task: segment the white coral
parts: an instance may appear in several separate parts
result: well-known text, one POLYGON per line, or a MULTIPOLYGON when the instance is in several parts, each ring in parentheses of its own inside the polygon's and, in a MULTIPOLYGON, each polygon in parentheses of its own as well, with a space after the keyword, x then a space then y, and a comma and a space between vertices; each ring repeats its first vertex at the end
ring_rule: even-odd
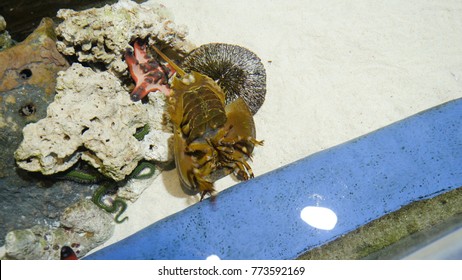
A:
POLYGON ((68 9, 59 10, 57 16, 64 21, 55 28, 58 36, 57 49, 65 55, 76 55, 80 62, 102 63, 112 72, 117 75, 124 74, 127 68, 126 64, 122 61, 123 54, 131 41, 137 38, 144 38, 149 37, 173 49, 177 54, 185 54, 190 52, 194 46, 186 40, 187 30, 185 26, 178 26, 172 20, 170 14, 164 6, 153 1, 149 1, 139 4, 129 0, 121 0, 113 5, 107 5, 101 8, 94 8, 82 11, 75 11, 68 9))
POLYGON ((138 163, 142 159, 165 161, 171 158, 168 154, 168 139, 171 133, 163 131, 161 124, 165 101, 163 95, 151 93, 156 100, 146 104, 131 101, 128 93, 122 86, 119 79, 107 72, 97 73, 90 69, 79 64, 74 64, 67 70, 59 73, 57 81, 55 101, 48 106, 46 118, 26 126, 23 131, 24 139, 15 153, 17 164, 22 168, 29 171, 39 171, 45 174, 53 174, 67 169, 73 165, 80 159, 87 161, 105 175, 118 181, 123 179, 134 170, 138 163), (151 131, 141 142, 133 136, 138 128, 144 127, 147 123, 151 127, 151 131))

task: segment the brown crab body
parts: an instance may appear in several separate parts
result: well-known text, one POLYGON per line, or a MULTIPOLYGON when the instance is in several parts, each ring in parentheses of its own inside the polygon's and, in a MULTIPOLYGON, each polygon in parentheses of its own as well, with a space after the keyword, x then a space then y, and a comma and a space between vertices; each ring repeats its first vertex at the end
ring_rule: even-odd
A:
POLYGON ((255 127, 252 114, 249 108, 242 98, 238 98, 229 104, 225 105, 225 94, 218 84, 210 78, 197 72, 186 73, 157 49, 153 47, 156 52, 176 71, 177 76, 173 77, 171 84, 171 93, 169 99, 169 112, 174 128, 174 148, 175 162, 182 185, 190 191, 201 193, 201 200, 205 195, 214 193, 213 183, 216 178, 233 172, 239 180, 246 180, 253 177, 253 172, 248 162, 255 145, 262 145, 264 142, 255 140, 255 127))

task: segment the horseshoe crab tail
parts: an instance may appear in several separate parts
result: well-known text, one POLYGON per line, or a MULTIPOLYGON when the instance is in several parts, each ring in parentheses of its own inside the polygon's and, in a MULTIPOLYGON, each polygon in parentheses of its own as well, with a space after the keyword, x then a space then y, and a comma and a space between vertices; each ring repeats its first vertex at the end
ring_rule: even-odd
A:
POLYGON ((182 69, 165 55, 165 54, 160 51, 157 47, 153 46, 152 47, 156 52, 159 55, 181 76, 183 76, 187 73, 182 69))

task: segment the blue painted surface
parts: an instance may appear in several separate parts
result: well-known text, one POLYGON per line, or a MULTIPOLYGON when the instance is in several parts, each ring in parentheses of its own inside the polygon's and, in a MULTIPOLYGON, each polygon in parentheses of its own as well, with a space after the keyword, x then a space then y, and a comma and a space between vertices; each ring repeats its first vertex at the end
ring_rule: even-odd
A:
POLYGON ((222 259, 292 259, 309 249, 322 245, 367 223, 414 201, 431 197, 462 186, 462 98, 423 112, 354 140, 310 156, 281 168, 230 188, 220 193, 214 203, 206 200, 158 222, 121 241, 86 257, 86 259, 204 259, 211 255, 215 255, 222 259), (339 219, 333 230, 320 230, 309 225, 300 218, 300 211, 307 206, 321 206, 333 210, 339 219))

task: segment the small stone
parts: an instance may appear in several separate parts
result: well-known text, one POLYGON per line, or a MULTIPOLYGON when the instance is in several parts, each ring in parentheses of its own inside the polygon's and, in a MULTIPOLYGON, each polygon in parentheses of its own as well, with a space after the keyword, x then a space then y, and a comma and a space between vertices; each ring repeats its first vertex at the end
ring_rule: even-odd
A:
MULTIPOLYGON (((87 236, 91 236, 92 242, 97 244, 101 244, 112 236, 114 227, 113 217, 109 214, 101 209, 89 200, 81 200, 81 201, 66 209, 61 216, 61 222, 62 226, 77 234, 84 234, 87 236)), ((73 242, 73 244, 80 244, 79 247, 81 249, 89 246, 81 242, 73 242)))
POLYGON ((0 32, 4 31, 6 28, 6 22, 3 16, 0 15, 0 32))
POLYGON ((40 248, 39 243, 34 234, 33 230, 29 229, 25 230, 18 230, 9 232, 6 236, 5 241, 6 254, 8 258, 17 259, 37 259, 40 254, 40 248))

